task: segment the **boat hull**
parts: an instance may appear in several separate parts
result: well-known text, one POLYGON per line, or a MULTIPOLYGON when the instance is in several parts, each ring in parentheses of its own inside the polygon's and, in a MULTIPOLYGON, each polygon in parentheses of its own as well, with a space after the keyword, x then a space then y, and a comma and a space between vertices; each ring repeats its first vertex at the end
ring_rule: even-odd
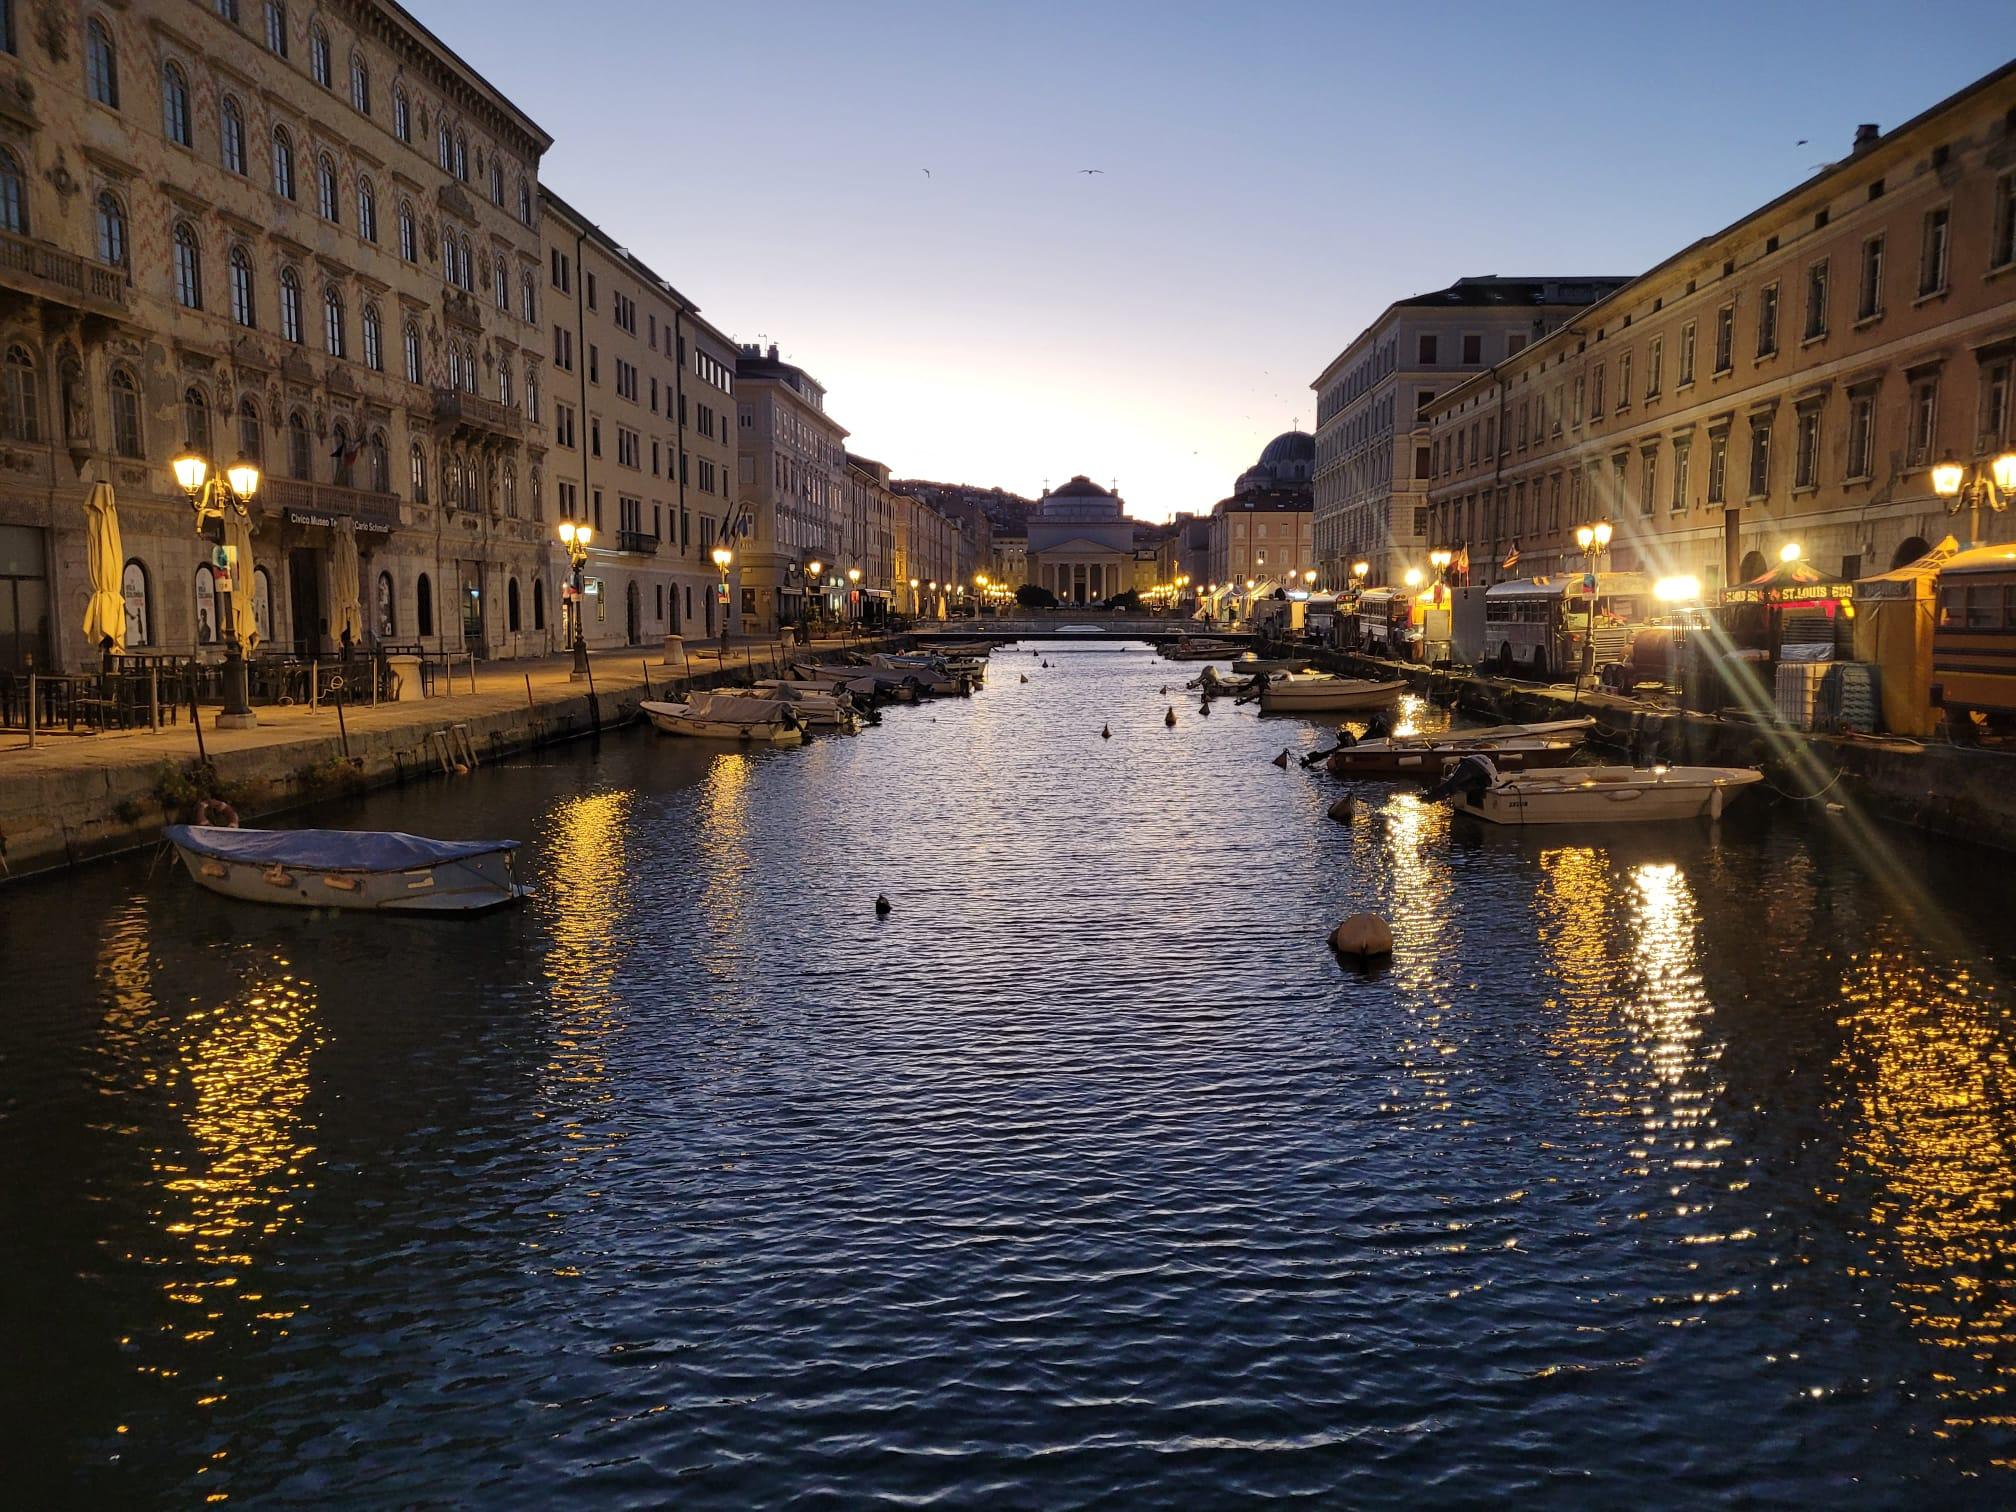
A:
POLYGON ((1259 700, 1262 713, 1326 713, 1387 707, 1396 702, 1408 685, 1402 680, 1375 684, 1341 679, 1337 684, 1271 684, 1261 691, 1259 700))
POLYGON ((1666 774, 1631 773, 1625 778, 1607 779, 1600 775, 1628 769, 1592 768, 1584 778, 1573 771, 1511 774, 1481 793, 1465 795, 1455 810, 1501 826, 1527 826, 1685 821, 1718 816, 1724 806, 1749 786, 1761 780, 1761 772, 1717 768, 1714 777, 1691 775, 1704 769, 1673 769, 1666 774))
POLYGON ((1566 766, 1582 744, 1575 740, 1533 741, 1516 746, 1456 743, 1439 745, 1406 743, 1389 747, 1376 746, 1347 748, 1335 752, 1327 759, 1327 771, 1336 776, 1439 776, 1447 762, 1469 754, 1486 755, 1500 771, 1533 770, 1566 766))
POLYGON ((230 860, 207 856, 178 845, 176 851, 193 880, 211 892, 244 901, 302 907, 410 913, 478 912, 508 904, 528 895, 514 880, 508 849, 395 872, 358 872, 230 860))
POLYGON ((655 728, 664 734, 692 738, 791 745, 801 744, 804 738, 801 728, 774 722, 748 724, 723 722, 647 708, 647 716, 655 728))

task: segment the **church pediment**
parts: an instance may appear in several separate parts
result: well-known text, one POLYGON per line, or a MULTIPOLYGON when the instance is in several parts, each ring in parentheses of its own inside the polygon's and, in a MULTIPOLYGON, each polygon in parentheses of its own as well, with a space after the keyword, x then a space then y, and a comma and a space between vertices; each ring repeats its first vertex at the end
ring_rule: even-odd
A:
POLYGON ((1086 556, 1091 555, 1130 556, 1132 549, 1084 537, 1075 537, 1060 543, 1043 545, 1039 548, 1032 548, 1029 554, 1033 556, 1060 555, 1086 556))

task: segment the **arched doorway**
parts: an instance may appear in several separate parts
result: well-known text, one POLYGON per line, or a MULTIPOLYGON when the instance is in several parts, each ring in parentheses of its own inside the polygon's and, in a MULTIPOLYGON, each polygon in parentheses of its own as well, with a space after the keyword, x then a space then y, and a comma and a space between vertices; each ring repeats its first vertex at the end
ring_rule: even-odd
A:
POLYGON ((1768 566, 1766 559, 1761 552, 1753 550, 1744 555, 1739 568, 1738 583, 1747 583, 1764 574, 1768 566))
POLYGON ((637 582, 634 578, 629 581, 626 592, 626 628, 627 644, 634 646, 640 644, 642 639, 641 620, 641 592, 637 582))
POLYGON ((1930 545, 1921 537, 1913 536, 1899 544, 1892 556, 1890 566, 1892 570, 1905 566, 1928 554, 1931 549, 1930 545))

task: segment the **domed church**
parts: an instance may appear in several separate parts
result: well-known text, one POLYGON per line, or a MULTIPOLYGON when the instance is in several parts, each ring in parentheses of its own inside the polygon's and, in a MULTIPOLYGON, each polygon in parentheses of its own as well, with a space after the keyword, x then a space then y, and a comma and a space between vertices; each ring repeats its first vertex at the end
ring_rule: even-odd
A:
POLYGON ((1053 591, 1062 604, 1096 604, 1134 586, 1133 525, 1125 517, 1124 502, 1118 495, 1079 474, 1045 495, 1028 521, 1028 582, 1053 591))

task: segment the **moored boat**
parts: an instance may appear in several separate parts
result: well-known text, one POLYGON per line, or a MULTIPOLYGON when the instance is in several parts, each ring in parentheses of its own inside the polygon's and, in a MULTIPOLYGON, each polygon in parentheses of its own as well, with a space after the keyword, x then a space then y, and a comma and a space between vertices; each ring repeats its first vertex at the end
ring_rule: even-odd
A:
POLYGON ((1460 758, 1426 795, 1430 800, 1453 798, 1455 810, 1492 823, 1515 826, 1688 820, 1702 817, 1719 818, 1727 802, 1763 777, 1756 769, 1720 767, 1570 767, 1557 770, 1499 772, 1488 757, 1473 755, 1460 758))
POLYGON ((1271 658, 1259 658, 1249 651, 1234 657, 1230 664, 1230 669, 1234 675, 1245 676, 1261 673, 1273 674, 1306 672, 1311 664, 1307 657, 1271 658))
POLYGON ((177 825, 163 831, 193 879, 212 892, 243 900, 298 906, 396 912, 473 912, 504 904, 526 895, 513 876, 511 854, 520 843, 514 840, 445 841, 405 833, 314 829, 273 830, 177 825))
POLYGON ((639 706, 656 729, 665 734, 696 738, 757 741, 786 745, 803 743, 802 724, 786 702, 742 693, 703 691, 693 693, 685 703, 646 701, 639 706))
POLYGON ((1567 765, 1583 744, 1576 738, 1527 736, 1485 739, 1401 740, 1371 740, 1334 750, 1327 759, 1327 770, 1337 776, 1439 775, 1448 762, 1469 754, 1486 754, 1501 771, 1527 770, 1567 765))
POLYGON ((765 679, 755 683, 751 691, 758 697, 774 699, 790 705, 794 714, 805 724, 817 728, 834 728, 849 732, 857 730, 860 724, 860 713, 850 696, 842 688, 791 680, 765 679))
POLYGON ((1268 676, 1261 681, 1258 696, 1262 712, 1317 713, 1382 708, 1395 703, 1408 685, 1402 680, 1379 682, 1339 677, 1322 673, 1300 674, 1288 673, 1268 676))

